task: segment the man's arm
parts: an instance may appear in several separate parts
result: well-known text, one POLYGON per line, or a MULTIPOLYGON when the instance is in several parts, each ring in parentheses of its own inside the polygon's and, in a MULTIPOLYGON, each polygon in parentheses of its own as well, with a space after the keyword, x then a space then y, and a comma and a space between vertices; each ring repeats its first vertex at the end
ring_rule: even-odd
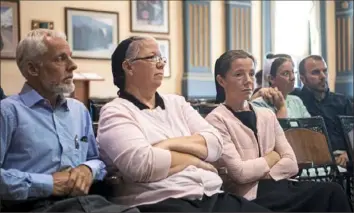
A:
MULTIPOLYGON (((0 180, 1 184, 0 191, 0 197, 4 200, 25 200, 31 198, 42 198, 47 197, 51 195, 53 190, 53 176, 46 174, 30 173, 22 172, 18 170, 14 169, 4 170, 6 169, 0 169, 0 180)), ((2 162, 0 162, 0 165, 2 165, 2 162)))
POLYGON ((0 126, 1 131, 0 138, 0 198, 8 200, 25 200, 29 198, 36 198, 47 197, 51 195, 53 190, 53 179, 52 175, 47 174, 29 173, 20 171, 16 169, 5 169, 3 168, 5 157, 10 146, 12 140, 12 136, 17 125, 17 120, 14 114, 11 109, 11 105, 5 103, 1 103, 0 126))

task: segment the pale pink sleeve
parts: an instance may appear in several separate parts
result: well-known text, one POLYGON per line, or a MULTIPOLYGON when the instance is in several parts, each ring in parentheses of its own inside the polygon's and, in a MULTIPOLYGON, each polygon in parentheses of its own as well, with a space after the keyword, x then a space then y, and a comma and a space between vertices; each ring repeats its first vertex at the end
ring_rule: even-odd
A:
POLYGON ((181 97, 182 104, 182 108, 184 113, 184 116, 187 122, 191 134, 197 134, 201 135, 205 139, 207 146, 208 154, 205 160, 205 161, 210 162, 214 162, 218 160, 221 156, 223 149, 223 145, 222 138, 219 132, 211 125, 192 107, 188 101, 187 103, 183 97, 181 97))
POLYGON ((228 129, 222 118, 213 114, 209 114, 206 118, 208 122, 214 126, 220 133, 223 139, 224 146, 221 161, 226 166, 228 174, 231 179, 237 183, 242 184, 248 183, 252 182, 257 181, 266 175, 270 170, 270 169, 266 161, 263 157, 258 158, 249 160, 242 160, 233 142, 228 129))
POLYGON ((278 180, 286 178, 290 178, 298 173, 298 167, 296 157, 294 152, 292 148, 288 142, 285 136, 284 132, 277 119, 275 115, 272 115, 275 129, 275 146, 274 151, 278 153, 281 157, 281 158, 271 169, 269 174, 274 180, 278 180))
POLYGON ((141 129, 128 110, 122 107, 108 106, 101 109, 97 139, 100 147, 100 151, 114 163, 124 177, 136 182, 152 182, 167 178, 171 163, 171 153, 167 150, 155 148, 147 141, 141 129))

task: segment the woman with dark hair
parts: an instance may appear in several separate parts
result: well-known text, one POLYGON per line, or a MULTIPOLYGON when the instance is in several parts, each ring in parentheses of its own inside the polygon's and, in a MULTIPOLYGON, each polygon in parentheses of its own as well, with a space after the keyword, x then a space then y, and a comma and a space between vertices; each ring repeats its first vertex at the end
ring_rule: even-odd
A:
POLYGON ((222 176, 225 190, 253 201, 258 204, 274 211, 287 212, 313 212, 338 211, 347 212, 351 211, 347 197, 339 184, 332 183, 298 182, 290 179, 298 173, 298 168, 296 158, 274 113, 267 108, 253 107, 249 100, 253 88, 255 68, 253 56, 241 50, 231 50, 220 56, 215 65, 215 80, 217 91, 217 101, 221 104, 206 116, 206 120, 220 131, 224 144, 223 155, 215 164, 218 169, 224 173, 222 176))
POLYGON ((294 68, 294 63, 290 55, 282 54, 275 55, 271 54, 268 54, 264 64, 263 71, 263 90, 258 91, 253 97, 252 103, 256 106, 265 107, 271 109, 277 116, 277 118, 294 118, 311 117, 307 110, 302 101, 299 97, 289 94, 294 88, 295 79, 294 68), (255 98, 260 95, 262 97, 255 98))
POLYGON ((221 190, 222 181, 212 163, 219 159, 222 153, 223 147, 222 139, 218 131, 201 117, 197 111, 179 95, 163 95, 157 92, 162 82, 166 59, 162 57, 158 44, 154 38, 148 37, 135 36, 122 41, 118 46, 112 56, 112 68, 114 83, 119 89, 117 98, 103 106, 100 112, 97 137, 100 148, 101 157, 108 167, 108 171, 122 177, 122 183, 112 186, 114 193, 112 201, 138 207, 141 212, 221 212, 268 211, 268 210, 243 198, 226 193, 221 190))

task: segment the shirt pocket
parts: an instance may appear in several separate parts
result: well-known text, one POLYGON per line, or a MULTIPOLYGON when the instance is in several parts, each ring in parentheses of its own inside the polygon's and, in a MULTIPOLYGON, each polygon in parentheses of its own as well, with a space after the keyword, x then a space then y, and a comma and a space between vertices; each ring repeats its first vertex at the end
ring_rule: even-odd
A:
POLYGON ((83 138, 87 136, 79 136, 75 139, 74 143, 74 147, 73 152, 74 150, 74 155, 76 159, 79 163, 77 164, 79 164, 86 161, 88 152, 88 140, 84 141, 83 138))

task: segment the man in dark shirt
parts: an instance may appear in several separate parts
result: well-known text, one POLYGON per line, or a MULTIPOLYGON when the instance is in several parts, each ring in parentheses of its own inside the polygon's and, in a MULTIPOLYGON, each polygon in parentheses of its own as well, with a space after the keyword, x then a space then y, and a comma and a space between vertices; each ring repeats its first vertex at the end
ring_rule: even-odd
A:
POLYGON ((1 87, 0 85, 0 100, 5 99, 3 98, 7 98, 6 97, 2 88, 1 87))
POLYGON ((353 115, 353 105, 349 98, 341 94, 334 93, 329 91, 327 80, 327 67, 326 63, 322 57, 317 55, 310 55, 302 60, 299 65, 299 71, 301 80, 304 85, 301 90, 294 90, 291 94, 299 96, 302 100, 308 111, 313 116, 322 116, 325 122, 328 133, 336 159, 337 164, 345 168, 348 161, 348 157, 346 151, 346 144, 344 136, 340 127, 340 122, 337 116, 340 115, 353 115))

